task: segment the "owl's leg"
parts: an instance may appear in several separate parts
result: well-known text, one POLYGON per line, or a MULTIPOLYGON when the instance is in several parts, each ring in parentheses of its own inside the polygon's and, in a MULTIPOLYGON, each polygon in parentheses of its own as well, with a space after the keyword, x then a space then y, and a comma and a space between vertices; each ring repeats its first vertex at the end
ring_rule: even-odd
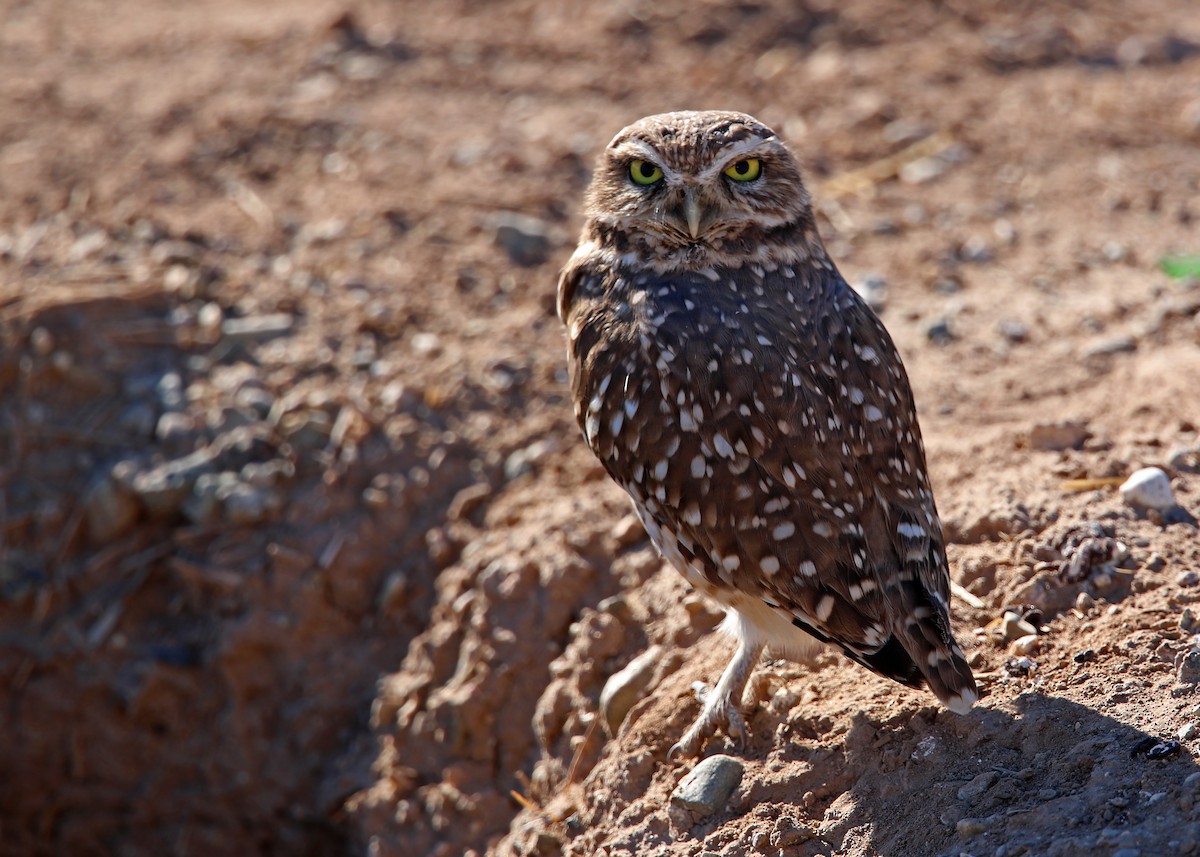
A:
POLYGON ((747 734, 746 724, 739 707, 749 678, 765 647, 763 642, 743 637, 738 640, 737 651, 723 672, 717 684, 708 694, 701 713, 677 743, 669 750, 668 759, 692 758, 697 755, 707 740, 715 734, 718 728, 724 727, 727 734, 740 745, 744 744, 747 734))

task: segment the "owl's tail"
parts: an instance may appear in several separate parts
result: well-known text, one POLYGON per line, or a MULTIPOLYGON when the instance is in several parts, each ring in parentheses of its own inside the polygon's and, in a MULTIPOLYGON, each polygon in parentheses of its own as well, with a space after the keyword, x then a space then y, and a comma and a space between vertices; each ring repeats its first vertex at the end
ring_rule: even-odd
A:
POLYGON ((905 615, 899 617, 894 631, 900 643, 912 659, 930 689, 947 708, 957 714, 964 715, 968 713, 979 697, 975 679, 962 651, 955 640, 949 624, 948 608, 943 598, 926 592, 922 586, 910 584, 904 588, 921 591, 906 593, 914 597, 903 599, 910 608, 905 615))

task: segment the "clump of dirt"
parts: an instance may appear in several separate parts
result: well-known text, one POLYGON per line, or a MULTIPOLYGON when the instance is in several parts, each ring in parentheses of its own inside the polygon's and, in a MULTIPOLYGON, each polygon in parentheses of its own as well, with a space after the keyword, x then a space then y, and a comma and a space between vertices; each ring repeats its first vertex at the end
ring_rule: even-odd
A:
POLYGON ((287 4, 210 1, 185 8, 25 4, 4 11, 0 38, 0 248, 0 716, 7 737, 0 809, 4 853, 593 854, 1147 854, 1195 852, 1200 795, 1200 543, 1199 539, 1200 290, 1155 268, 1164 253, 1197 251, 1200 31, 1185 0, 1160 0, 1137 7, 867 2, 616 3, 287 4), (731 652, 715 612, 657 559, 622 497, 583 447, 572 417, 553 293, 595 154, 622 125, 654 111, 702 107, 742 108, 772 124, 803 158, 831 255, 883 316, 912 376, 957 583, 956 626, 987 695, 965 719, 834 657, 761 665, 747 747, 712 744, 741 762, 739 785, 709 813, 675 806, 670 795, 691 765, 665 759, 731 652), (1163 514, 1126 507, 1113 486, 1144 465, 1169 473, 1179 506, 1163 514))

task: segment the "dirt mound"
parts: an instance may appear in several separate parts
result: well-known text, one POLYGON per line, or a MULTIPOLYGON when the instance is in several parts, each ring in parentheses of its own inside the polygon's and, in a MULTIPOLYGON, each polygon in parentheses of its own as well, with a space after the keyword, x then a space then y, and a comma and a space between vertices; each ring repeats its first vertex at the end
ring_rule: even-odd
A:
POLYGON ((16 854, 170 853, 983 855, 1194 853, 1198 806, 1200 511, 1200 290, 1157 269, 1163 254, 1197 251, 1200 31, 1185 0, 1138 5, 715 2, 311 4, 208 2, 194 6, 17 4, 0 16, 0 526, 1 852, 16 854), (833 657, 761 666, 748 747, 712 746, 741 765, 737 786, 711 810, 679 807, 670 796, 688 769, 665 758, 730 652, 713 610, 659 563, 622 497, 584 449, 571 415, 552 285, 570 249, 593 156, 615 130, 646 113, 690 107, 741 108, 772 124, 803 157, 831 255, 881 312, 912 375, 956 578, 972 599, 955 602, 957 628, 988 695, 965 719, 833 657), (1113 486, 1144 465, 1164 468, 1180 506, 1164 515, 1124 505, 1113 486))

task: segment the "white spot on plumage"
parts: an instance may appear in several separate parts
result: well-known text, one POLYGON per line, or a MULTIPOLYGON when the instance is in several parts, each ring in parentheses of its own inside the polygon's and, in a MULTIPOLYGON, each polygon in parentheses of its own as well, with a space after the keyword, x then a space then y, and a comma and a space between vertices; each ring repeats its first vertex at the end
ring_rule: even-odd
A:
POLYGON ((713 441, 716 452, 723 457, 730 458, 734 457, 734 452, 733 448, 721 432, 716 432, 713 437, 713 441))
POLYGON ((794 535, 795 531, 795 526, 792 522, 789 521, 778 524, 772 531, 772 537, 779 542, 787 539, 794 535))
POLYGON ((778 558, 771 555, 766 555, 759 561, 759 566, 762 571, 769 576, 772 576, 780 570, 780 562, 778 558))

